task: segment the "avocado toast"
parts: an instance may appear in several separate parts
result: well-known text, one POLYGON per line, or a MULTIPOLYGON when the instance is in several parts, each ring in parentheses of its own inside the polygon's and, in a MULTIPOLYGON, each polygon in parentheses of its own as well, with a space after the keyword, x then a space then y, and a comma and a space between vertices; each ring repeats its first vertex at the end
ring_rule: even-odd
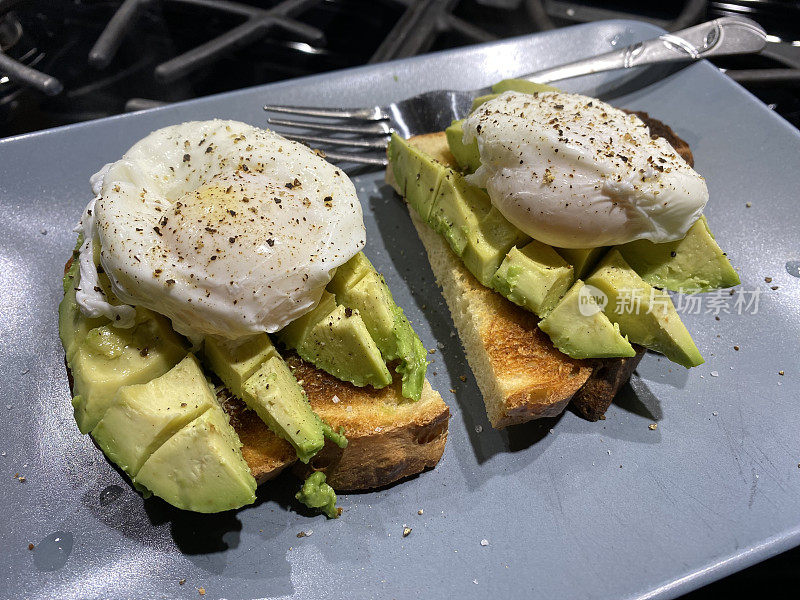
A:
POLYGON ((449 410, 425 378, 427 352, 378 272, 359 249, 359 237, 341 242, 324 233, 321 244, 310 241, 316 232, 343 222, 330 212, 337 200, 349 202, 339 210, 358 233, 361 212, 350 183, 340 172, 307 149, 242 123, 213 121, 178 125, 177 161, 167 165, 171 173, 194 144, 182 140, 192 135, 222 159, 207 162, 213 170, 235 156, 234 183, 203 185, 209 174, 189 171, 202 185, 177 198, 166 196, 145 209, 156 213, 155 238, 169 237, 155 258, 167 257, 152 271, 117 274, 130 265, 106 257, 123 246, 137 264, 154 259, 131 250, 134 244, 119 233, 130 221, 135 235, 148 215, 126 216, 123 225, 111 218, 115 194, 123 194, 132 159, 159 130, 126 153, 120 174, 107 168, 81 223, 78 245, 65 269, 64 297, 59 307, 59 331, 65 351, 76 422, 145 495, 155 494, 177 507, 198 512, 228 511, 255 502, 255 487, 296 463, 295 473, 308 478, 296 499, 331 516, 337 516, 335 490, 358 490, 382 486, 435 465, 441 457, 447 437, 449 410), (294 154, 299 176, 275 175, 276 167, 252 159, 258 142, 275 142, 278 154, 294 154), (138 288, 129 284, 143 273, 151 279, 146 285, 163 286, 164 300, 123 301, 120 296, 135 297, 138 288), (219 264, 229 259, 228 270, 244 269, 245 282, 232 278, 219 292, 219 264), (224 321, 255 330, 247 336, 227 337, 224 321), (255 236, 248 252, 246 228, 264 227, 268 237, 255 236), (200 296, 191 288, 176 292, 181 276, 206 291, 200 296), (242 291, 260 276, 253 298, 242 291), (205 307, 193 309, 199 298, 209 298, 205 307), (246 180, 255 171, 257 180, 251 188, 246 180), (186 246, 197 253, 204 261, 187 255, 186 246), (278 304, 264 303, 271 293, 278 304))
MULTIPOLYGON (((497 428, 558 414, 571 402, 577 412, 589 420, 601 419, 619 389, 628 379, 645 352, 646 346, 689 368, 703 360, 663 289, 698 292, 736 285, 739 278, 713 239, 703 216, 697 219, 682 239, 660 244, 641 239, 613 247, 555 248, 531 238, 506 220, 493 204, 485 190, 469 184, 468 176, 482 165, 476 142, 466 143, 460 120, 443 132, 417 136, 405 141, 394 135, 388 150, 387 182, 406 200, 410 213, 449 308, 484 397, 489 421, 497 428), (617 314, 621 290, 649 299, 635 315, 617 314), (599 291, 606 303, 601 306, 594 300, 599 291)), ((687 145, 669 127, 643 113, 638 113, 654 140, 660 136, 690 166, 694 160, 687 145)), ((540 92, 552 92, 555 88, 514 81, 504 83, 531 96, 523 100, 532 105, 540 92)), ((495 119, 496 103, 481 114, 486 119, 495 119)), ((497 95, 476 99, 473 111, 497 95)), ((549 169, 544 169, 543 187, 553 182, 549 169)), ((553 121, 560 137, 562 128, 553 121)))

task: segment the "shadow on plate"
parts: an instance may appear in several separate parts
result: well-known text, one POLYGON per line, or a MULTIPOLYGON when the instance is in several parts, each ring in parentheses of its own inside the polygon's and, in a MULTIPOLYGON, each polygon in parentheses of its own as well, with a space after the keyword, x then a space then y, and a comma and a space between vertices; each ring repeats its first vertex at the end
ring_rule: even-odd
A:
MULTIPOLYGON (((104 475, 82 495, 82 503, 100 522, 141 544, 162 549, 169 540, 167 532, 178 549, 185 555, 199 555, 235 549, 239 546, 242 524, 239 514, 244 510, 255 508, 269 501, 275 502, 283 513, 293 510, 304 516, 316 515, 293 499, 298 486, 295 479, 289 475, 283 475, 258 487, 256 494, 256 502, 241 509, 209 514, 204 514, 181 510, 153 495, 144 499, 121 469, 108 462, 108 476, 104 475), (118 472, 118 479, 111 476, 111 470, 118 472)), ((260 518, 262 532, 274 537, 280 534, 284 528, 280 519, 260 518)))
POLYGON ((660 402, 637 372, 634 372, 629 380, 618 393, 614 400, 614 404, 626 411, 634 414, 651 421, 657 422, 663 418, 663 414, 660 402))

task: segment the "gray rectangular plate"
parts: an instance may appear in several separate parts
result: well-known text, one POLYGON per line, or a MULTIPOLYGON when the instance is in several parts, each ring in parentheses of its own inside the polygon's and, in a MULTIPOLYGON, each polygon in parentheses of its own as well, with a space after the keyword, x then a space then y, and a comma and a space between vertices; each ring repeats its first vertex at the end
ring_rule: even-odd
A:
POLYGON ((697 314, 684 317, 708 363, 689 372, 651 354, 603 421, 591 424, 568 412, 560 418, 499 431, 489 428, 480 395, 406 210, 376 172, 356 178, 369 236, 366 252, 382 272, 428 348, 441 348, 432 356, 431 380, 451 407, 450 439, 439 467, 384 490, 341 496, 342 518, 332 521, 300 512, 292 497, 298 483, 288 475, 260 490, 258 504, 235 513, 204 517, 173 510, 158 499, 142 500, 73 423, 57 324, 62 268, 75 240, 71 230, 89 197, 88 176, 155 128, 194 119, 229 118, 264 126, 263 102, 351 106, 382 103, 436 88, 468 89, 655 35, 659 30, 637 22, 611 21, 261 87, 0 141, 0 369, 3 379, 0 498, 4 560, 0 566, 0 598, 197 598, 201 586, 210 598, 442 598, 670 598, 800 543, 800 414, 798 407, 799 279, 788 274, 787 261, 800 260, 797 192, 800 188, 800 135, 761 103, 707 63, 657 75, 644 87, 621 96, 618 89, 633 89, 617 73, 570 82, 566 89, 602 94, 619 106, 644 110, 670 124, 689 142, 712 195, 706 214, 717 238, 741 273, 743 290, 760 292, 757 314, 697 314))

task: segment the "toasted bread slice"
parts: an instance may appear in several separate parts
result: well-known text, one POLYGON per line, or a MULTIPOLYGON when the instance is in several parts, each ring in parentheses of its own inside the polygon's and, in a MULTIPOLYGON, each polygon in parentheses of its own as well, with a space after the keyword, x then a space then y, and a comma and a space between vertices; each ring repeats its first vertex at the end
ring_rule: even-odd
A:
MULTIPOLYGON (((309 398, 314 411, 334 428, 343 427, 349 443, 344 450, 327 440, 322 451, 307 465, 300 464, 291 445, 274 434, 255 413, 221 387, 218 396, 243 444, 242 454, 258 484, 273 478, 286 468, 296 463, 298 475, 303 475, 312 470, 323 470, 330 485, 337 490, 359 490, 380 487, 435 466, 443 454, 448 432, 449 408, 426 379, 420 401, 413 401, 401 396, 401 376, 395 372, 393 384, 379 390, 369 387, 360 388, 341 381, 301 359, 295 353, 286 353, 284 357, 309 398)), ((67 368, 71 389, 72 376, 67 368)), ((65 270, 71 266, 71 258, 65 270)))
POLYGON ((596 421, 603 418, 606 411, 621 388, 629 379, 645 353, 645 348, 632 344, 636 352, 635 356, 610 359, 594 359, 590 361, 593 370, 591 376, 572 398, 571 405, 578 414, 590 421, 596 421))
POLYGON ((285 358, 308 397, 314 411, 335 429, 343 427, 349 443, 343 450, 329 441, 307 466, 298 462, 291 446, 271 432, 261 420, 238 400, 226 398, 225 407, 243 444, 243 455, 259 484, 275 476, 288 466, 296 463, 295 471, 300 475, 306 475, 312 470, 323 470, 328 482, 335 490, 359 490, 383 486, 436 465, 443 454, 448 430, 449 409, 438 394, 426 380, 420 400, 415 402, 401 396, 401 377, 395 373, 393 384, 379 390, 369 387, 359 388, 338 379, 302 360, 295 353, 288 353, 285 358))
MULTIPOLYGON (((493 427, 500 428, 538 418, 559 415, 573 396, 589 378, 593 369, 589 362, 572 359, 554 348, 547 335, 537 327, 538 319, 534 314, 514 304, 477 281, 448 246, 444 238, 423 222, 413 210, 409 208, 413 223, 425 247, 434 273, 450 310, 465 349, 467 358, 483 395, 489 420, 493 427)), ((445 134, 440 132, 411 138, 411 143, 443 164, 454 166, 455 162, 449 151, 445 134)), ((397 189, 390 167, 387 171, 387 181, 397 189)))
MULTIPOLYGON (((561 413, 571 400, 577 413, 594 422, 602 417, 618 391, 627 381, 644 354, 644 349, 637 347, 636 357, 583 360, 572 359, 554 348, 548 337, 537 326, 539 318, 477 282, 450 248, 444 239, 431 228, 409 207, 412 221, 426 250, 432 269, 450 310, 485 402, 488 417, 493 427, 499 428, 561 413)), ((409 142, 441 163, 453 167, 457 164, 449 149, 444 131, 412 137, 409 142)), ((644 113, 636 113, 651 127, 676 147, 687 162, 692 163, 692 156, 687 144, 662 123, 650 118, 644 113)), ((386 181, 401 195, 389 165, 386 172, 386 181)))

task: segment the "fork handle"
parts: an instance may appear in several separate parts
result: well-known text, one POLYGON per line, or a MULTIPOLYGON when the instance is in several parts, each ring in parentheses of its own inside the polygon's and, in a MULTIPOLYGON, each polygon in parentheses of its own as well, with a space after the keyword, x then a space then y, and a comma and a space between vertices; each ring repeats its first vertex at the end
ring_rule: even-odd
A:
POLYGON ((619 69, 626 69, 659 63, 679 61, 694 61, 715 56, 754 53, 759 52, 766 45, 766 33, 755 21, 742 17, 722 17, 673 33, 666 33, 656 38, 628 46, 624 48, 523 76, 519 78, 540 83, 546 83, 601 72, 619 69))

